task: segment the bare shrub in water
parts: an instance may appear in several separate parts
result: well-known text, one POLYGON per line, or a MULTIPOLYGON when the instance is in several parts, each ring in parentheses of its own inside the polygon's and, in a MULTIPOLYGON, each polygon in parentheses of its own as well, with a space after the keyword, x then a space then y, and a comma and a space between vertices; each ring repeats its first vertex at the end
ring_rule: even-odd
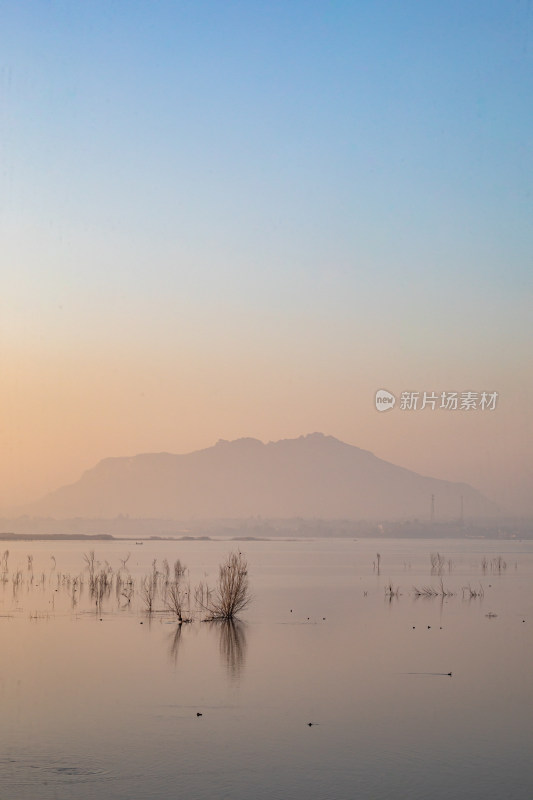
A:
POLYGON ((186 565, 182 564, 180 559, 177 559, 174 563, 174 577, 177 582, 184 574, 186 570, 186 565))
POLYGON ((484 591, 481 583, 479 589, 473 588, 468 583, 468 586, 462 588, 463 598, 471 599, 478 598, 484 598, 484 591))
POLYGON ((122 566, 121 568, 126 571, 128 569, 127 567, 127 563, 129 560, 131 556, 131 554, 129 551, 128 553, 124 559, 120 558, 119 560, 120 560, 122 566))
POLYGON ((431 553, 430 556, 431 567, 432 573, 436 573, 439 574, 443 569, 445 565, 446 561, 444 556, 437 552, 438 553, 431 553))
POLYGON ((146 610, 150 615, 153 612, 153 608, 157 592, 157 577, 152 573, 151 575, 144 577, 140 589, 140 594, 146 610))
POLYGON ((432 597, 436 597, 438 593, 433 587, 426 585, 419 587, 414 586, 413 589, 414 595, 417 597, 425 597, 427 598, 432 597))
POLYGON ((109 597, 111 591, 113 580, 113 576, 109 567, 106 569, 102 569, 94 576, 91 584, 90 585, 90 593, 95 601, 97 611, 101 611, 103 600, 109 597))
POLYGON ((132 578, 133 577, 129 576, 125 579, 117 580, 117 599, 124 598, 126 604, 130 604, 134 594, 134 583, 132 578))
POLYGON ((507 565, 504 559, 503 559, 501 555, 491 560, 491 570, 499 572, 506 569, 507 565))
POLYGON ((204 611, 208 610, 210 598, 213 592, 205 581, 201 581, 195 588, 194 592, 194 596, 195 602, 197 608, 204 611))
MULTIPOLYGON (((89 574, 89 584, 91 592, 94 590, 95 572, 96 567, 95 558, 95 551, 91 550, 88 554, 84 552, 83 557, 87 567, 89 574)), ((54 569, 55 567, 55 558, 54 560, 54 569)))
POLYGON ((444 587, 443 580, 441 577, 440 582, 440 588, 436 589, 431 586, 425 585, 419 588, 415 586, 413 587, 413 591, 416 597, 424 597, 428 598, 435 597, 439 596, 443 598, 453 596, 455 593, 448 589, 444 587))
POLYGON ((209 593, 207 609, 211 620, 232 620, 249 604, 252 599, 249 588, 247 560, 240 552, 229 553, 228 559, 219 567, 219 576, 217 585, 213 592, 209 593))
POLYGON ((167 609, 177 616, 179 622, 183 623, 183 613, 188 596, 189 593, 187 588, 181 586, 179 581, 173 581, 168 584, 165 600, 165 605, 167 609))

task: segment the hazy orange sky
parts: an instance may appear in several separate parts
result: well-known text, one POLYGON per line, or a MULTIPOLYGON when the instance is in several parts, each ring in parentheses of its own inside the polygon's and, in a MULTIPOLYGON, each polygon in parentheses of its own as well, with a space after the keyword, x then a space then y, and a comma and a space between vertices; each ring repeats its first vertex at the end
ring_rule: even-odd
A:
POLYGON ((320 430, 420 473, 469 483, 514 512, 532 513, 532 166, 531 47, 525 34, 532 21, 504 4, 405 4, 384 14, 380 4, 229 4, 133 3, 127 7, 95 4, 17 4, 1 9, 3 140, 0 230, 2 234, 0 314, 0 510, 27 502, 77 477, 103 457, 154 451, 186 452, 226 440, 250 435, 267 442, 320 430), (382 387, 391 391, 497 391, 499 396, 495 411, 375 411, 373 394, 382 387))

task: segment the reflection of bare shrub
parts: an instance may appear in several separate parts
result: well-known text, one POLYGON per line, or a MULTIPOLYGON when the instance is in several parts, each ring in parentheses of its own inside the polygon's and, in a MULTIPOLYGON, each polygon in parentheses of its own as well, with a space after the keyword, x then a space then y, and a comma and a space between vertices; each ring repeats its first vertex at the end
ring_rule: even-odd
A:
POLYGON ((246 647, 246 638, 244 624, 238 620, 230 619, 225 619, 215 623, 218 627, 219 633, 219 646, 221 655, 231 676, 234 678, 238 678, 244 664, 246 647))
POLYGON ((181 623, 176 626, 175 631, 170 634, 170 654, 174 662, 177 663, 178 655, 181 641, 182 633, 182 625, 181 623))
POLYGON ((218 584, 214 591, 208 594, 208 601, 206 605, 211 619, 230 620, 239 614, 251 601, 251 595, 249 589, 247 562, 241 552, 230 553, 225 562, 220 566, 218 584))

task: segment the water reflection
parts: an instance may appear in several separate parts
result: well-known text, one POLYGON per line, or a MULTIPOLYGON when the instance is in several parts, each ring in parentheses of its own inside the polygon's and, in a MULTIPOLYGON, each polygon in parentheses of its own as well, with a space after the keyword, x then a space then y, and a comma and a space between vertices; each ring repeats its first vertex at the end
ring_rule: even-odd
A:
MULTIPOLYGON (((245 624, 238 620, 218 620, 205 623, 207 629, 218 636, 219 650, 222 664, 227 671, 231 679, 236 681, 240 679, 246 659, 247 641, 245 624)), ((177 623, 175 628, 168 634, 168 650, 171 661, 176 665, 178 661, 179 652, 183 644, 183 633, 184 623, 177 623)))
POLYGON ((175 630, 170 633, 169 637, 170 643, 169 652, 171 659, 176 666, 181 642, 183 623, 178 623, 175 630))
MULTIPOLYGON (((334 539, 321 542, 255 542, 255 607, 250 622, 201 622, 180 625, 159 594, 153 614, 146 614, 139 587, 154 556, 175 560, 176 542, 147 542, 130 575, 122 569, 124 543, 110 543, 104 553, 116 566, 112 594, 102 602, 103 623, 95 615, 96 596, 91 591, 88 571, 79 570, 85 544, 73 542, 58 552, 57 569, 49 575, 49 544, 35 545, 34 582, 27 568, 27 543, 12 544, 6 573, 0 547, 0 625, 5 651, 0 660, 2 717, 0 773, 1 797, 90 800, 97 796, 123 800, 173 798, 177 785, 183 797, 279 798, 390 798, 447 800, 451 797, 531 800, 531 717, 533 713, 531 607, 533 547, 510 542, 502 556, 511 566, 520 555, 519 571, 490 566, 502 543, 446 542, 438 546, 454 555, 454 571, 430 578, 427 541, 360 543, 334 539), (13 576, 23 570, 17 600, 12 599, 13 576), (380 546, 382 578, 371 567, 380 546), (485 574, 478 561, 489 547, 485 574), (505 688, 495 692, 495 687, 505 674, 505 688), (119 609, 127 606, 129 619, 119 609)), ((227 543, 182 543, 188 561, 200 572, 207 560, 213 572, 227 543)))
POLYGON ((222 661, 232 679, 237 681, 240 677, 245 663, 247 644, 245 627, 244 623, 238 620, 223 620, 210 623, 210 628, 216 627, 219 637, 219 650, 222 661))

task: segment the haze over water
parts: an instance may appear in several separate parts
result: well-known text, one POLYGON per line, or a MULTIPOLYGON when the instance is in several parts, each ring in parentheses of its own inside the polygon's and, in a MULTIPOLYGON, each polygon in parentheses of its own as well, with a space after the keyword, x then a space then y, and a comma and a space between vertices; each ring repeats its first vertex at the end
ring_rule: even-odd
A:
MULTIPOLYGON (((530 796, 533 696, 529 670, 533 653, 531 580, 533 576, 533 550, 530 542, 380 540, 380 575, 376 568, 375 541, 319 540, 245 542, 254 601, 234 627, 198 622, 180 627, 167 612, 146 616, 137 597, 131 606, 112 593, 97 613, 88 595, 84 542, 9 544, 10 577, 1 591, 3 641, 1 697, 3 711, 1 777, 3 790, 10 798, 107 798, 115 800, 175 797, 207 798, 386 799, 390 796, 527 800, 530 796), (73 608, 65 576, 82 575, 86 587, 73 608), (430 585, 439 591, 441 577, 447 597, 417 598, 412 587, 430 585), (431 572, 430 549, 445 556, 442 575, 431 572), (27 555, 31 552, 36 583, 28 589, 27 555), (25 578, 14 594, 11 577, 20 567, 25 578), (483 597, 469 598, 462 589, 484 589, 483 597), (502 569, 490 567, 501 556, 502 569)), ((150 571, 152 559, 182 560, 188 567, 187 579, 214 581, 218 566, 235 542, 98 543, 95 558, 117 570, 130 549, 128 567, 134 581, 150 571)))

